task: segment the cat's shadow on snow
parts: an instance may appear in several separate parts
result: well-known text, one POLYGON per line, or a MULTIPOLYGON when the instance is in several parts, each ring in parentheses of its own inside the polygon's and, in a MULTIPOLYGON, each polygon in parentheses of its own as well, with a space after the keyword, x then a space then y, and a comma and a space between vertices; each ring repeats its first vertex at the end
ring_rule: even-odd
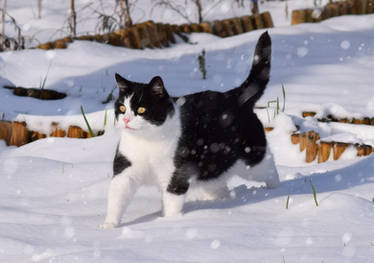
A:
MULTIPOLYGON (((290 180, 282 181, 278 188, 273 189, 269 189, 265 187, 252 187, 248 188, 245 184, 232 188, 230 197, 224 200, 202 201, 189 201, 184 204, 184 215, 201 210, 218 209, 228 209, 257 203, 275 198, 284 197, 284 204, 277 204, 285 206, 286 200, 288 195, 292 196, 308 194, 313 198, 310 180, 312 181, 317 193, 317 199, 319 193, 333 192, 342 190, 365 184, 373 183, 374 177, 372 172, 374 160, 374 156, 368 158, 364 158, 353 165, 331 171, 321 172, 314 173, 308 176, 302 175, 296 178, 290 180)), ((157 211, 140 217, 120 225, 123 226, 133 225, 153 221, 161 217, 161 211, 157 211)), ((182 220, 179 216, 176 220, 182 220)))

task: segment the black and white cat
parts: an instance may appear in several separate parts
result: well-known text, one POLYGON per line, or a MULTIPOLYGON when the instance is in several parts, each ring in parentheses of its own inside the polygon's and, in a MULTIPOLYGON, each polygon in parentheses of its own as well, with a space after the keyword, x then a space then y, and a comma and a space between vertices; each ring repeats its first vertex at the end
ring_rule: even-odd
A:
POLYGON ((203 185, 206 200, 222 197, 228 192, 226 184, 229 175, 236 174, 244 178, 264 182, 270 189, 279 185, 279 177, 271 154, 268 149, 263 127, 253 110, 255 103, 262 95, 269 79, 271 54, 271 39, 266 31, 261 36, 257 43, 251 71, 247 79, 238 87, 223 93, 214 91, 205 91, 177 98, 169 96, 160 77, 155 77, 147 84, 131 82, 116 74, 116 79, 120 92, 115 104, 115 114, 118 128, 122 130, 113 165, 113 177, 110 183, 108 198, 107 216, 101 228, 105 229, 118 226, 122 215, 139 186, 148 183, 156 184, 162 192, 163 216, 169 216, 181 213, 186 193, 191 185, 203 185))

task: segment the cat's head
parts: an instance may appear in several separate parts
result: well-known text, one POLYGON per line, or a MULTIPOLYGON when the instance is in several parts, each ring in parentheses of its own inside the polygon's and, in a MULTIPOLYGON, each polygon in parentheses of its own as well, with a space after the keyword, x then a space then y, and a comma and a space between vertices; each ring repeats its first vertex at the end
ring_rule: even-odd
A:
POLYGON ((138 83, 127 80, 116 73, 115 77, 119 88, 119 96, 114 105, 115 115, 117 121, 117 125, 121 128, 134 131, 147 129, 156 126, 160 126, 167 120, 168 116, 173 115, 174 111, 172 100, 165 88, 161 77, 157 76, 152 79, 149 83, 138 83))

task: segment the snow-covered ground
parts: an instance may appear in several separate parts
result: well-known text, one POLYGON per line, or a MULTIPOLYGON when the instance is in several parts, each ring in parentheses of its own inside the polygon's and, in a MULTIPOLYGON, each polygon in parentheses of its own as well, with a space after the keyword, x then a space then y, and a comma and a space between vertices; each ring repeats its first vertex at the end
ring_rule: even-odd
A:
MULTIPOLYGON (((300 113, 304 110, 314 110, 320 115, 332 113, 345 117, 374 116, 374 81, 372 77, 374 56, 373 15, 337 17, 318 24, 305 24, 292 27, 284 26, 269 30, 273 43, 271 80, 258 105, 263 106, 278 96, 282 102, 282 83, 286 91, 286 110, 274 120, 270 109, 270 124, 265 110, 257 110, 258 114, 265 125, 274 125, 275 129, 267 135, 282 182, 278 189, 269 190, 260 184, 243 181, 234 176, 230 182, 231 196, 228 200, 196 201, 197 192, 192 192, 182 217, 160 218, 160 195, 156 189, 144 187, 140 190, 123 218, 123 224, 120 228, 104 231, 97 228, 104 220, 107 188, 111 177, 111 167, 118 136, 108 123, 105 136, 85 140, 61 138, 48 138, 19 147, 8 147, 0 140, 0 262, 221 262, 320 262, 337 263, 348 262, 371 263, 374 257, 374 173, 374 156, 357 158, 353 149, 348 149, 338 161, 306 164, 297 146, 291 144, 289 135, 298 123, 302 129, 315 128, 324 136, 374 145, 373 126, 340 124, 319 124, 313 119, 301 120, 300 113), (319 206, 315 205, 310 181, 316 189, 319 206), (290 196, 288 210, 285 204, 290 196)), ((148 81, 155 75, 161 75, 171 95, 181 95, 207 89, 223 91, 241 83, 248 73, 255 44, 262 30, 224 39, 205 34, 193 34, 191 40, 195 45, 179 43, 168 49, 142 51, 108 46, 92 42, 76 41, 65 50, 29 50, 0 53, 0 82, 36 88, 48 72, 46 87, 66 92, 68 97, 59 101, 42 101, 12 96, 9 90, 0 88, 0 114, 7 119, 26 120, 32 128, 47 131, 51 120, 57 120, 62 126, 75 123, 85 126, 78 107, 82 104, 94 129, 102 129, 105 108, 112 117, 112 104, 101 103, 113 89, 115 71, 134 81, 148 81), (203 48, 207 51, 208 80, 201 80, 197 57, 203 48)))

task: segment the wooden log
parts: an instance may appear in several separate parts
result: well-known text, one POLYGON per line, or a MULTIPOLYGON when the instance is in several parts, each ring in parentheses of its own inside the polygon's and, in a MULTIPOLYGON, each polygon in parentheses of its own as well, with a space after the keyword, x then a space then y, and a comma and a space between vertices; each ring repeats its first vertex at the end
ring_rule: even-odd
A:
POLYGON ((244 32, 249 32, 255 29, 255 27, 252 22, 252 20, 250 16, 243 16, 240 18, 242 25, 242 29, 243 27, 244 32))
POLYGON ((165 30, 167 39, 170 44, 170 42, 172 43, 176 43, 174 36, 173 30, 172 29, 170 25, 169 24, 165 24, 165 30))
POLYGON ((41 44, 36 47, 39 49, 48 50, 53 49, 53 44, 50 42, 46 42, 48 43, 41 44))
POLYGON ((29 142, 30 140, 30 135, 28 130, 26 127, 26 123, 24 122, 16 122, 16 121, 12 123, 12 131, 9 145, 21 146, 29 142))
POLYGON ((331 151, 332 145, 334 145, 330 142, 325 142, 321 141, 319 146, 318 157, 318 163, 325 162, 329 159, 331 151))
POLYGON ((203 31, 202 30, 200 26, 198 25, 200 24, 193 23, 189 25, 190 30, 191 32, 195 32, 199 33, 203 31))
POLYGON ((213 29, 211 25, 209 25, 211 24, 207 22, 204 22, 200 23, 200 26, 202 30, 202 32, 209 33, 213 34, 211 33, 213 33, 213 29))
POLYGON ((270 12, 267 11, 267 12, 262 13, 261 15, 265 28, 273 28, 274 26, 272 18, 270 12))
POLYGON ((53 47, 57 49, 66 49, 67 47, 67 46, 66 42, 62 39, 58 40, 57 40, 53 43, 53 47))
POLYGON ((374 0, 369 0, 368 2, 367 13, 369 14, 374 13, 374 0))
POLYGON ((339 119, 338 122, 343 123, 347 123, 351 122, 347 119, 349 118, 341 118, 343 119, 339 119))
POLYGON ((191 29, 188 24, 183 24, 179 26, 179 31, 185 33, 191 33, 191 29))
POLYGON ((300 142, 299 146, 300 152, 304 151, 304 150, 306 147, 307 138, 307 134, 306 133, 302 133, 301 135, 300 133, 300 142))
POLYGON ((370 125, 374 126, 374 117, 370 119, 370 125))
POLYGON ((256 29, 260 29, 265 28, 265 25, 263 21, 261 16, 259 14, 256 14, 252 15, 252 16, 255 22, 256 28, 256 29))
MULTIPOLYGON (((158 33, 157 26, 154 22, 150 20, 150 21, 145 22, 146 26, 146 28, 148 32, 152 46, 159 48, 161 48, 161 42, 158 36, 158 33)), ((173 38, 174 42, 173 43, 175 42, 174 36, 173 38)))
POLYGON ((370 125, 370 118, 368 117, 364 117, 362 121, 362 124, 366 125, 370 125))
POLYGON ((138 24, 135 26, 137 29, 139 34, 140 40, 140 44, 142 48, 151 48, 153 47, 151 39, 146 23, 140 23, 142 24, 138 24))
POLYGON ((63 38, 63 39, 66 43, 70 43, 74 41, 73 40, 72 37, 68 36, 66 37, 63 38))
POLYGON ((233 27, 230 19, 227 19, 222 21, 223 22, 223 26, 226 33, 227 33, 226 37, 233 36, 235 35, 233 27))
POLYGON ((85 138, 86 136, 86 135, 82 128, 81 128, 77 126, 69 126, 68 133, 67 137, 74 138, 85 138))
POLYGON ((34 131, 32 131, 31 136, 31 141, 35 141, 43 138, 46 138, 46 135, 45 134, 34 131))
POLYGON ((359 157, 363 156, 367 156, 371 154, 373 150, 372 146, 368 145, 356 145, 357 152, 357 156, 359 157))
POLYGON ((350 144, 338 142, 334 142, 333 147, 333 158, 334 160, 338 160, 344 152, 349 145, 350 144))
POLYGON ((300 134, 296 133, 293 133, 291 136, 291 140, 292 144, 299 144, 300 142, 300 134))
POLYGON ((137 28, 135 27, 128 27, 127 30, 128 30, 127 32, 129 40, 129 45, 130 43, 131 48, 140 49, 142 49, 141 41, 139 33, 137 28))
POLYGON ((305 21, 306 23, 310 23, 314 22, 313 15, 312 17, 313 11, 313 9, 306 9, 305 12, 305 21))
POLYGON ((307 163, 313 162, 316 158, 318 153, 318 144, 315 142, 320 138, 319 134, 313 131, 309 131, 307 134, 306 143, 306 159, 305 159, 307 163))
POLYGON ((213 23, 213 32, 214 34, 219 36, 222 37, 227 37, 228 35, 228 33, 227 33, 222 21, 216 20, 213 23))
POLYGON ((234 19, 230 19, 230 22, 235 35, 241 34, 244 33, 244 29, 243 28, 241 22, 239 18, 232 18, 234 19))
POLYGON ((0 139, 4 140, 5 141, 7 145, 9 145, 11 137, 12 131, 12 123, 8 121, 5 121, 1 120, 0 123, 0 139))
POLYGON ((358 125, 363 124, 363 120, 355 118, 352 119, 352 124, 357 124, 358 125))
POLYGON ((316 112, 307 111, 303 111, 305 112, 302 112, 302 116, 303 118, 310 117, 314 117, 316 114, 316 112))
POLYGON ((295 25, 297 24, 304 23, 306 18, 305 14, 305 10, 293 10, 291 16, 291 25, 295 25))
POLYGON ((169 44, 165 28, 164 24, 160 23, 157 23, 157 28, 159 36, 160 41, 162 45, 162 46, 167 47, 169 47, 169 44))
POLYGON ((51 127, 52 132, 51 132, 50 136, 53 137, 65 137, 66 135, 66 131, 60 128, 59 129, 58 123, 54 122, 52 122, 51 127))

